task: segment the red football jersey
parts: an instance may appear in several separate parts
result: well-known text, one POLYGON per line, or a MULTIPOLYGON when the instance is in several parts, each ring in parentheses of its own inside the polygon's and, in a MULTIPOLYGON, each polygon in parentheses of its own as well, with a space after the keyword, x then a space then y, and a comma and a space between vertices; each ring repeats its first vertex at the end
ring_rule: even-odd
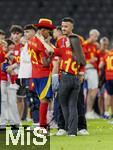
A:
POLYGON ((108 50, 103 50, 105 51, 99 50, 97 50, 98 61, 99 63, 102 59, 103 61, 103 59, 106 55, 108 52, 108 50))
MULTIPOLYGON (((86 63, 89 64, 90 59, 94 58, 92 57, 97 57, 98 59, 97 52, 97 48, 96 44, 88 43, 90 42, 86 41, 83 43, 83 48, 86 60, 86 63)), ((95 62, 93 63, 92 64, 96 69, 97 67, 97 62, 95 62)))
MULTIPOLYGON (((62 48, 67 47, 67 41, 68 41, 66 37, 67 36, 63 36, 59 38, 56 43, 56 47, 58 48, 62 48)), ((82 46, 84 42, 84 38, 82 36, 74 34, 75 35, 80 39, 80 42, 82 46)))
POLYGON ((5 58, 5 52, 1 50, 0 51, 0 63, 4 62, 5 58))
POLYGON ((13 54, 15 58, 17 63, 20 63, 20 54, 21 44, 17 44, 16 43, 15 48, 13 52, 13 54))
POLYGON ((66 44, 67 38, 64 36, 63 36, 57 40, 56 45, 57 48, 62 48, 67 47, 66 44))
POLYGON ((78 74, 78 68, 79 68, 76 61, 72 60, 72 52, 71 48, 65 48, 57 49, 58 48, 54 49, 55 56, 56 55, 60 57, 61 57, 60 68, 61 71, 63 71, 76 75, 78 74))
POLYGON ((2 52, 2 49, 0 49, 0 80, 7 80, 7 73, 6 73, 1 70, 2 66, 2 64, 5 60, 6 56, 6 54, 3 50, 2 52))
POLYGON ((59 56, 61 59, 60 66, 60 70, 63 71, 76 75, 77 75, 78 71, 78 66, 76 61, 72 60, 72 49, 69 47, 68 38, 67 38, 64 36, 60 38, 57 42, 57 47, 60 49, 55 49, 55 55, 59 56))
POLYGON ((113 80, 113 50, 112 50, 110 51, 109 51, 103 59, 103 60, 105 64, 105 70, 106 80, 113 80))
POLYGON ((43 44, 41 42, 37 37, 34 37, 29 41, 28 46, 29 50, 31 53, 32 69, 32 78, 39 78, 48 77, 50 73, 51 70, 50 67, 44 67, 43 63, 42 62, 42 58, 46 57, 47 59, 47 54, 45 52, 45 48, 43 44))
MULTIPOLYGON (((60 68, 61 71, 63 71, 76 75, 78 74, 78 69, 80 69, 80 66, 78 66, 77 62, 73 60, 72 59, 72 49, 70 47, 69 42, 67 37, 63 36, 57 41, 57 48, 58 48, 60 49, 55 49, 55 55, 56 55, 60 57, 61 57, 60 68)), ((77 35, 80 40, 81 44, 82 47, 83 38, 80 37, 82 36, 77 35)), ((82 69, 81 67, 82 71, 84 71, 83 66, 82 69)))

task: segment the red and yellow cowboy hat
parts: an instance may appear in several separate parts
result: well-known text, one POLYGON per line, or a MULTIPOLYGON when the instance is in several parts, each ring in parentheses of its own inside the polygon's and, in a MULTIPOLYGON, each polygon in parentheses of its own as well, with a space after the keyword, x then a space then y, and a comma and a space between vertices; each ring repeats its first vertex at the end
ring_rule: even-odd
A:
POLYGON ((41 18, 37 24, 34 24, 34 26, 36 26, 38 28, 42 27, 52 30, 56 28, 54 24, 53 26, 52 20, 44 18, 41 18))

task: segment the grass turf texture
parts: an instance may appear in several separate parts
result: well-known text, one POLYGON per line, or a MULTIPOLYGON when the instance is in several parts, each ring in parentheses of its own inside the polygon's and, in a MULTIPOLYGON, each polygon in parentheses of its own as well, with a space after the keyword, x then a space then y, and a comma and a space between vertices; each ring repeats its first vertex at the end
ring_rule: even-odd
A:
MULTIPOLYGON (((5 135, 1 133, 0 134, 0 150, 21 150, 23 149, 30 150, 28 149, 33 150, 68 150, 113 150, 113 123, 112 125, 108 123, 108 120, 104 120, 98 119, 100 120, 89 120, 88 123, 88 130, 90 134, 89 136, 82 136, 72 137, 64 136, 60 137, 54 136, 50 137, 50 147, 49 149, 44 148, 43 146, 39 147, 31 144, 30 146, 24 145, 26 146, 12 146, 14 145, 6 146, 5 143, 5 135)), ((57 130, 53 129, 50 131, 53 133, 57 132, 57 130)), ((28 122, 23 122, 23 125, 28 125, 28 122)), ((29 123, 30 126, 33 123, 29 123)))
MULTIPOLYGON (((60 137, 54 136, 50 137, 50 149, 53 150, 113 150, 113 123, 112 125, 108 123, 108 120, 102 120, 98 119, 100 120, 89 120, 88 123, 88 130, 90 134, 89 136, 85 136, 69 137, 64 136, 60 137)), ((54 132, 56 131, 51 131, 54 132)))

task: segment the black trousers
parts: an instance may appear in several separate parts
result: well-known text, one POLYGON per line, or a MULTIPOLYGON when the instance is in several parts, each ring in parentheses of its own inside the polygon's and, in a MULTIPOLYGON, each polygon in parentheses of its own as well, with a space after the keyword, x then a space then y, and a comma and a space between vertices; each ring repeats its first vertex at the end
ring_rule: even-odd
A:
POLYGON ((59 98, 58 101, 58 114, 57 119, 58 127, 58 131, 60 129, 64 129, 65 131, 65 122, 63 114, 60 103, 59 102, 59 98))
POLYGON ((76 76, 69 74, 62 73, 62 76, 60 81, 59 90, 59 100, 62 110, 64 116, 65 124, 65 128, 69 135, 70 134, 75 134, 75 135, 77 134, 78 122, 78 117, 77 104, 78 96, 80 88, 80 83, 76 76))
POLYGON ((85 107, 84 100, 83 87, 83 82, 80 87, 80 89, 78 99, 77 105, 78 115, 78 130, 85 129, 87 129, 87 125, 85 115, 85 107))
MULTIPOLYGON (((84 99, 83 88, 83 84, 81 84, 79 93, 78 98, 77 104, 78 116, 78 130, 85 129, 87 129, 87 124, 85 116, 85 108, 84 99)), ((58 111, 58 129, 64 129, 65 131, 65 122, 61 107, 60 103, 59 102, 58 111)))

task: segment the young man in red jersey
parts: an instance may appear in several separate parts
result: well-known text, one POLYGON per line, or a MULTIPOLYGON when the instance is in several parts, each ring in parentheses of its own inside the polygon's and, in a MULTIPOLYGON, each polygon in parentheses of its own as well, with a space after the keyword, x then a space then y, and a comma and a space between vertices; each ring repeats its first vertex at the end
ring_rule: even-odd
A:
MULTIPOLYGON (((18 78, 18 74, 20 62, 20 51, 22 44, 21 46, 20 40, 23 34, 23 28, 19 25, 12 25, 10 29, 11 37, 10 35, 11 40, 15 43, 15 47, 13 51, 14 56, 17 62, 16 64, 17 74, 17 80, 16 83, 17 81, 20 87, 22 81, 20 83, 20 80, 18 78)), ((24 96, 21 89, 20 91, 20 88, 17 90, 17 102, 19 114, 21 119, 22 119, 24 108, 24 100, 25 94, 24 96)), ((15 84, 12 86, 15 88, 17 88, 17 85, 15 84)), ((10 69, 13 69, 12 66, 9 66, 12 68, 8 68, 10 69)))
POLYGON ((34 84, 35 90, 40 100, 39 120, 40 126, 46 128, 47 128, 47 116, 48 104, 50 100, 52 97, 51 77, 51 73, 50 64, 51 60, 49 56, 47 55, 45 51, 46 51, 45 45, 41 42, 48 39, 47 38, 50 36, 50 31, 54 29, 55 27, 52 23, 52 21, 48 19, 40 19, 38 23, 34 25, 38 28, 38 31, 34 37, 30 40, 29 41, 29 48, 31 51, 32 70, 32 76, 34 84))
POLYGON ((17 89, 12 89, 10 85, 14 83, 17 77, 15 73, 15 68, 14 70, 8 69, 12 67, 10 66, 13 66, 16 61, 13 55, 13 51, 15 46, 14 42, 8 39, 7 41, 6 39, 7 43, 7 52, 5 62, 3 62, 2 72, 2 76, 4 72, 4 76, 6 73, 7 81, 4 81, 2 77, 2 90, 4 89, 5 91, 2 96, 2 100, 1 107, 2 108, 1 115, 1 125, 5 126, 6 124, 7 126, 7 121, 8 123, 9 121, 10 125, 18 125, 20 124, 20 120, 18 111, 17 107, 16 90, 17 89))
POLYGON ((111 51, 108 51, 104 58, 102 59, 99 65, 99 67, 100 69, 104 67, 105 67, 105 80, 106 78, 105 86, 106 92, 104 97, 105 101, 105 110, 104 114, 108 120, 110 117, 109 106, 111 106, 111 117, 113 117, 113 62, 112 64, 113 60, 113 50, 109 50, 111 51))
MULTIPOLYGON (((60 67, 61 75, 60 83, 59 88, 59 100, 63 113, 65 121, 65 129, 67 132, 69 136, 73 136, 77 135, 78 121, 78 117, 77 106, 78 96, 80 88, 80 81, 78 78, 79 73, 80 75, 79 66, 77 62, 77 61, 73 55, 72 50, 70 43, 69 36, 73 35, 74 22, 72 18, 64 18, 62 21, 62 29, 63 35, 57 42, 57 46, 59 49, 54 50, 55 55, 58 55, 61 59, 60 67)), ((81 41, 80 36, 74 35, 76 36, 75 41, 76 45, 76 49, 77 51, 81 51, 81 41)), ((67 133, 65 131, 61 133, 59 129, 57 135, 63 135, 67 133)), ((85 65, 85 58, 84 60, 83 59, 85 65)), ((83 53, 82 54, 83 56, 83 53)))
POLYGON ((59 49, 55 49, 54 52, 57 56, 61 57, 60 72, 61 70, 61 81, 59 87, 59 99, 61 100, 60 103, 61 104, 65 120, 65 122, 61 119, 61 115, 63 118, 62 111, 59 115, 59 119, 58 124, 59 130, 56 135, 60 136, 63 135, 68 134, 65 132, 67 131, 70 136, 74 136, 77 135, 77 126, 80 131, 83 131, 79 133, 82 135, 87 135, 89 134, 86 129, 87 129, 85 115, 84 102, 84 98, 83 93, 82 86, 81 84, 81 89, 79 95, 79 103, 77 103, 79 88, 79 86, 80 82, 83 82, 83 72, 80 72, 79 69, 77 61, 79 61, 75 59, 75 55, 72 54, 72 49, 70 46, 70 42, 68 37, 71 35, 72 35, 76 36, 73 38, 77 39, 74 41, 74 45, 76 42, 76 48, 78 56, 80 59, 80 54, 83 59, 83 61, 82 61, 79 59, 80 64, 85 64, 84 55, 83 57, 83 52, 81 51, 81 47, 82 39, 84 39, 77 35, 74 35, 73 33, 73 28, 74 23, 72 18, 64 18, 62 21, 62 31, 64 35, 58 39, 57 44, 56 44, 59 49), (78 122, 77 115, 79 112, 79 122, 78 122), (63 79, 67 76, 66 80, 64 82, 63 79), (78 89, 76 88, 76 84, 78 84, 78 89), (75 77, 75 79, 72 84, 72 82, 71 82, 75 77), (68 102, 73 105, 69 105, 67 104, 68 102), (79 80, 78 79, 78 75, 82 74, 81 75, 81 77, 79 75, 79 80), (67 84, 67 81, 69 80, 71 81, 67 84), (73 96, 71 98, 70 92, 73 96), (67 121, 69 118, 70 120, 69 122, 67 121), (77 80, 76 81, 76 77, 77 75, 77 80), (78 113, 77 114, 77 109, 78 109, 78 113), (82 111, 80 111, 81 109, 82 107, 82 111), (73 121, 71 122, 71 118, 73 121), (71 125, 70 126, 70 121, 71 123, 71 125), (74 96, 73 94, 74 91, 74 96), (75 113, 72 112, 74 111, 75 113), (65 124, 66 121, 66 126, 65 124), (61 83, 62 81, 62 85, 61 83), (64 88, 63 86, 64 84, 64 88), (82 92, 82 96, 81 94, 82 92), (78 108, 77 107, 78 104, 78 108))
POLYGON ((31 112, 34 123, 38 123, 38 107, 37 103, 40 103, 34 98, 35 96, 36 95, 32 96, 34 93, 35 92, 30 91, 30 84, 32 81, 31 74, 32 76, 32 69, 31 56, 30 52, 28 48, 28 41, 33 38, 33 37, 36 33, 36 27, 31 24, 26 24, 28 25, 25 25, 23 29, 24 29, 24 35, 21 39, 21 44, 24 46, 21 48, 20 57, 20 66, 19 71, 18 78, 24 81, 23 84, 23 85, 26 89, 26 98, 24 102, 25 102, 25 107, 23 117, 22 119, 25 120, 25 119, 28 120, 27 115, 28 106, 27 108, 28 104, 27 106, 28 103, 31 107, 32 105, 31 110, 32 110, 31 112))
POLYGON ((0 42, 0 112, 2 116, 3 116, 1 120, 1 125, 3 122, 3 124, 7 123, 3 120, 5 120, 4 117, 4 115, 6 119, 7 117, 4 112, 5 112, 4 109, 4 108, 7 109, 3 106, 7 106, 4 104, 6 104, 7 98, 6 94, 7 86, 7 73, 3 71, 2 71, 4 60, 5 62, 7 50, 7 45, 6 41, 2 40, 0 42))
MULTIPOLYGON (((105 89, 105 68, 100 68, 102 69, 99 69, 99 87, 98 100, 98 104, 101 117, 105 118, 109 118, 109 115, 105 115, 104 112, 104 106, 106 107, 105 105, 107 104, 104 102, 105 92, 106 94, 105 89)), ((100 40, 100 49, 97 50, 98 60, 98 64, 100 64, 103 59, 108 52, 109 50, 109 39, 106 37, 102 37, 100 40)), ((99 65, 97 66, 99 67, 99 65)))
MULTIPOLYGON (((0 30, 0 40, 5 40, 5 31, 1 29, 0 30)), ((0 86, 0 107, 1 105, 1 84, 0 86)), ((1 106, 0 108, 0 115, 1 113, 1 106)), ((0 76, 0 81, 1 79, 1 74, 0 76)), ((1 63, 0 66, 1 68, 1 63)), ((0 53, 1 53, 1 52, 0 51, 0 53)), ((1 56, 2 58, 2 55, 1 56)), ((1 59, 1 58, 0 57, 0 59, 1 59)))
POLYGON ((93 29, 89 31, 89 36, 87 40, 83 43, 83 46, 85 54, 86 61, 85 72, 85 78, 87 82, 88 88, 87 103, 87 107, 86 118, 89 119, 94 119, 99 118, 97 114, 94 112, 93 107, 95 101, 96 95, 98 91, 98 75, 97 71, 98 65, 98 58, 97 53, 98 45, 97 41, 99 37, 100 34, 98 30, 97 29, 93 29))

